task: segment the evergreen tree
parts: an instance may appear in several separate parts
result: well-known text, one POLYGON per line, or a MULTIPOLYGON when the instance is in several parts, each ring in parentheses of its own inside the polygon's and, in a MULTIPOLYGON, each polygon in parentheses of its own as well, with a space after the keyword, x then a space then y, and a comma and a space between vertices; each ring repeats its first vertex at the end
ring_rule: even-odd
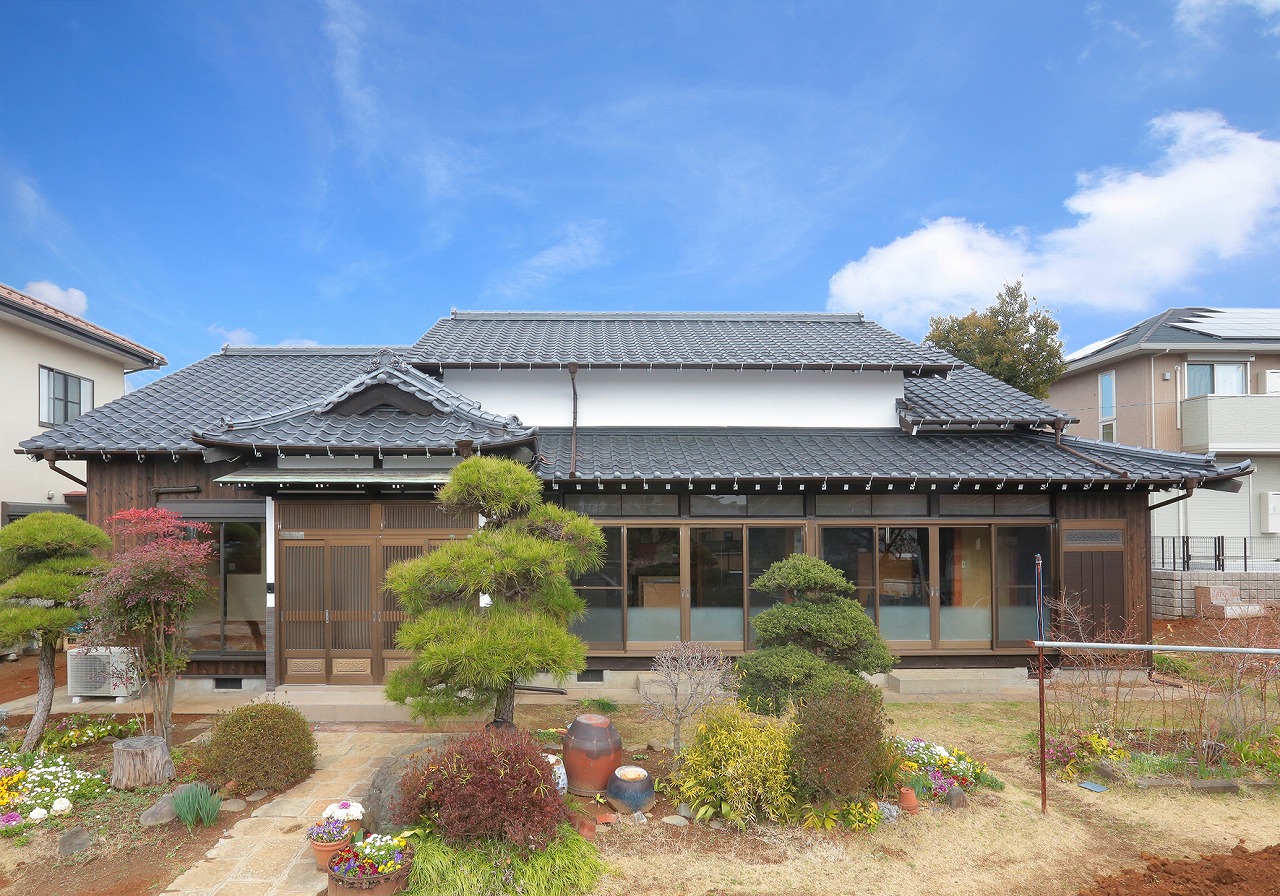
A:
POLYGON ((68 513, 39 512, 0 528, 0 645, 38 638, 40 642, 37 701, 21 750, 35 750, 44 731, 53 704, 56 640, 83 618, 82 598, 92 572, 103 565, 92 553, 110 547, 111 541, 102 530, 68 513))
POLYGON ((466 540, 452 542, 388 569, 386 583, 410 616, 397 632, 397 645, 416 654, 411 664, 390 673, 385 686, 388 698, 398 703, 407 700, 416 716, 429 719, 493 706, 495 719, 512 720, 517 681, 545 671, 560 679, 585 667, 586 645, 568 630, 569 623, 583 613, 586 605, 573 589, 572 579, 603 565, 604 537, 597 525, 583 515, 541 502, 541 481, 524 465, 494 457, 472 457, 459 464, 438 497, 446 512, 480 514, 483 528, 466 540), (482 607, 482 595, 492 603, 482 607))
POLYGON ((948 352, 963 361, 1020 390, 1041 399, 1047 398, 1050 386, 1065 370, 1059 325, 1048 312, 1040 308, 1035 297, 1028 298, 1019 280, 1013 284, 1006 283, 993 305, 981 312, 975 311, 963 317, 949 316, 932 318, 925 341, 948 352))

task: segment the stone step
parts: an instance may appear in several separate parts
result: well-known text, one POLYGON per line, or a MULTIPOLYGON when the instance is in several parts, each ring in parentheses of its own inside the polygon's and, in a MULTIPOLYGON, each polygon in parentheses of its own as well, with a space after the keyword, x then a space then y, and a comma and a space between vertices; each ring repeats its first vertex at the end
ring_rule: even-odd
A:
POLYGON ((1002 689, 1026 684, 1028 679, 1025 667, 1005 669, 900 669, 889 672, 886 676, 887 689, 903 694, 927 695, 932 694, 983 694, 998 695, 1002 689))
POLYGON ((1259 617, 1265 615, 1265 608, 1262 604, 1240 603, 1213 604, 1206 607, 1200 615, 1204 618, 1217 619, 1237 619, 1259 617))

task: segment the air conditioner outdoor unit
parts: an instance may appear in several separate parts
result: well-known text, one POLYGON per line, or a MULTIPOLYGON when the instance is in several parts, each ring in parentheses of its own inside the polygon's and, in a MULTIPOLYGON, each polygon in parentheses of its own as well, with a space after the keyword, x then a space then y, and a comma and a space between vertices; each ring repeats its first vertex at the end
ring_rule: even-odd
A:
POLYGON ((139 693, 141 686, 129 649, 120 647, 85 648, 77 647, 67 651, 68 694, 72 699, 72 703, 79 703, 84 696, 114 697, 118 703, 139 693))
POLYGON ((1260 370, 1258 373, 1259 387, 1258 392, 1264 394, 1273 394, 1280 393, 1280 370, 1260 370))

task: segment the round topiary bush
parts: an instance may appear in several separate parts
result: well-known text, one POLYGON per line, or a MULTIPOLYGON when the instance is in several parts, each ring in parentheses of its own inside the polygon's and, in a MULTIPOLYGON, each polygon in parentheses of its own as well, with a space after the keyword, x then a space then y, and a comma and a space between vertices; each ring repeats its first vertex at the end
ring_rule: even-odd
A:
POLYGON ((286 704, 266 702, 249 704, 219 715, 215 720, 210 739, 201 756, 203 775, 213 782, 235 782, 237 791, 245 792, 261 789, 276 792, 285 790, 307 779, 315 768, 317 744, 309 722, 298 710, 286 704))
POLYGON ((737 693, 740 700, 753 712, 777 716, 785 715, 793 703, 803 703, 826 693, 836 687, 863 681, 860 677, 827 661, 800 646, 783 646, 769 648, 746 654, 737 661, 735 668, 738 679, 737 693))

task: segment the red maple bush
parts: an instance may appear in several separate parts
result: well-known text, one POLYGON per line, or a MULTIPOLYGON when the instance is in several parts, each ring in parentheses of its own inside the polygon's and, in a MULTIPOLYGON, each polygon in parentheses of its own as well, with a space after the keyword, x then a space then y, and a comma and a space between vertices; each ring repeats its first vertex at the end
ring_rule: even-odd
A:
POLYGON ((544 848, 555 838, 558 825, 569 817, 564 803, 556 790, 552 769, 543 757, 539 743, 527 732, 485 729, 456 741, 431 756, 411 763, 401 780, 401 797, 392 808, 397 823, 408 825, 424 819, 443 839, 458 846, 485 839, 502 839, 522 848, 544 848))

